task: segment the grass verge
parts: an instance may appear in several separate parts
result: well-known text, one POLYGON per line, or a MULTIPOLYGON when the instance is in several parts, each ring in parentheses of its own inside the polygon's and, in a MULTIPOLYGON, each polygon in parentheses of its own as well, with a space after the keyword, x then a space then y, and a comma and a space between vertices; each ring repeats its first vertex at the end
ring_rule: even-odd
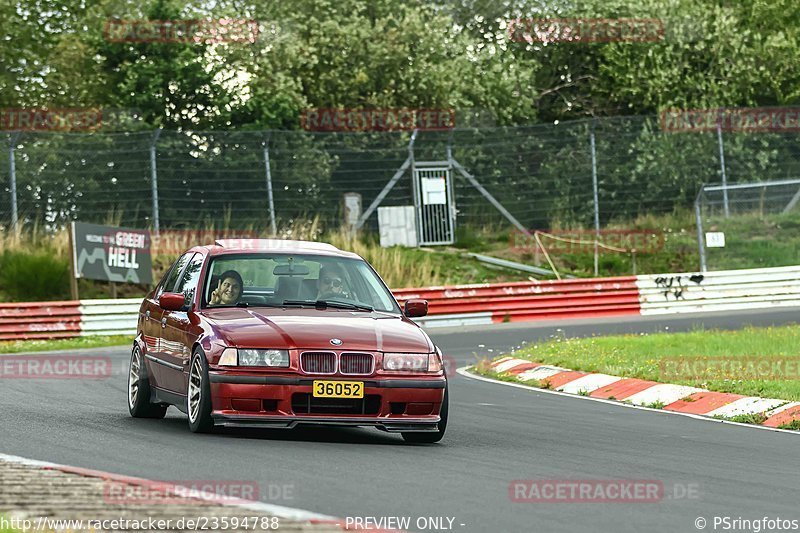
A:
MULTIPOLYGON (((514 353, 514 357, 572 369, 685 385, 716 391, 797 401, 800 395, 800 325, 762 328, 749 327, 735 331, 710 331, 698 330, 686 333, 666 333, 566 339, 557 338, 551 341, 529 346, 514 353), (783 371, 776 371, 774 366, 767 367, 766 374, 760 365, 778 360, 784 362, 783 371), (744 369, 744 374, 739 370, 730 370, 734 367, 744 369), (719 362, 724 362, 729 367, 721 367, 719 362)), ((486 365, 478 365, 477 372, 487 376, 486 365)))
POLYGON ((113 336, 92 336, 63 339, 45 340, 32 340, 0 341, 0 354, 62 350, 73 350, 93 348, 132 345, 133 337, 129 335, 115 335, 113 336))

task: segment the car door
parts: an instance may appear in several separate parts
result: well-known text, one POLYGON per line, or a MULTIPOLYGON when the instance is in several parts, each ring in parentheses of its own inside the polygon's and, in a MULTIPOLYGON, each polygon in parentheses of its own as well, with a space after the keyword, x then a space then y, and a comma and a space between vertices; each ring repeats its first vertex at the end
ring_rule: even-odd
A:
POLYGON ((196 321, 193 325, 189 317, 194 311, 194 304, 205 256, 197 252, 188 262, 178 279, 173 292, 183 293, 185 305, 184 309, 179 311, 164 311, 162 322, 164 326, 162 330, 162 338, 163 348, 162 353, 163 363, 164 387, 168 390, 183 395, 187 393, 187 378, 192 348, 201 331, 196 321))
POLYGON ((158 388, 170 390, 167 384, 170 375, 165 372, 167 361, 165 354, 166 349, 164 335, 166 314, 167 312, 158 305, 158 299, 165 292, 173 292, 180 276, 194 253, 186 253, 175 262, 163 282, 155 293, 152 301, 148 303, 145 313, 145 326, 144 331, 147 350, 145 356, 153 381, 152 385, 158 388))

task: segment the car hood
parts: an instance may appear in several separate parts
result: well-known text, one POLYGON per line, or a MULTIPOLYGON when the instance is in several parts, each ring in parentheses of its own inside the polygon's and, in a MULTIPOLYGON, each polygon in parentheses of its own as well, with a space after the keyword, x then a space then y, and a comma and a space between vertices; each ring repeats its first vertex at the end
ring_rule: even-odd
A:
POLYGON ((231 345, 239 347, 266 348, 334 349, 349 350, 424 353, 431 352, 433 347, 427 336, 420 328, 399 316, 339 310, 289 309, 258 309, 228 308, 207 310, 202 313, 217 335, 231 345), (335 338, 343 340, 341 347, 334 347, 330 341, 335 338))

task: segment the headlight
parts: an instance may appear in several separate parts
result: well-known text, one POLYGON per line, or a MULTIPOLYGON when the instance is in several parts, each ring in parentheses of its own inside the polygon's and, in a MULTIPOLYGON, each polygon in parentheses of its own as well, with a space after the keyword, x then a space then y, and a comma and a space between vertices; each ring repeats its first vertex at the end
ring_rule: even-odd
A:
POLYGON ((221 366, 251 366, 274 367, 285 368, 289 367, 289 355, 288 350, 264 349, 243 349, 227 348, 223 353, 218 364, 221 366))
POLYGON ((425 372, 440 372, 442 367, 441 362, 436 354, 417 354, 395 353, 384 353, 383 370, 390 371, 418 373, 425 372))

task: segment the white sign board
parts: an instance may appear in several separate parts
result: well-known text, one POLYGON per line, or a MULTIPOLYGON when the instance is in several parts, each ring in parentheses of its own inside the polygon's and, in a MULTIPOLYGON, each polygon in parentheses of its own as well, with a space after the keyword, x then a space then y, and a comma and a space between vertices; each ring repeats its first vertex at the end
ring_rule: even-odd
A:
POLYGON ((431 178, 425 177, 421 178, 421 183, 423 204, 427 205, 438 204, 446 204, 446 184, 444 176, 431 178))
POLYGON ((705 232, 706 246, 710 248, 720 248, 725 247, 725 236, 724 232, 705 232))
POLYGON ((380 239, 380 244, 383 248, 397 245, 411 247, 416 247, 418 243, 416 228, 415 210, 414 206, 391 206, 391 207, 378 207, 378 216, 380 239))

